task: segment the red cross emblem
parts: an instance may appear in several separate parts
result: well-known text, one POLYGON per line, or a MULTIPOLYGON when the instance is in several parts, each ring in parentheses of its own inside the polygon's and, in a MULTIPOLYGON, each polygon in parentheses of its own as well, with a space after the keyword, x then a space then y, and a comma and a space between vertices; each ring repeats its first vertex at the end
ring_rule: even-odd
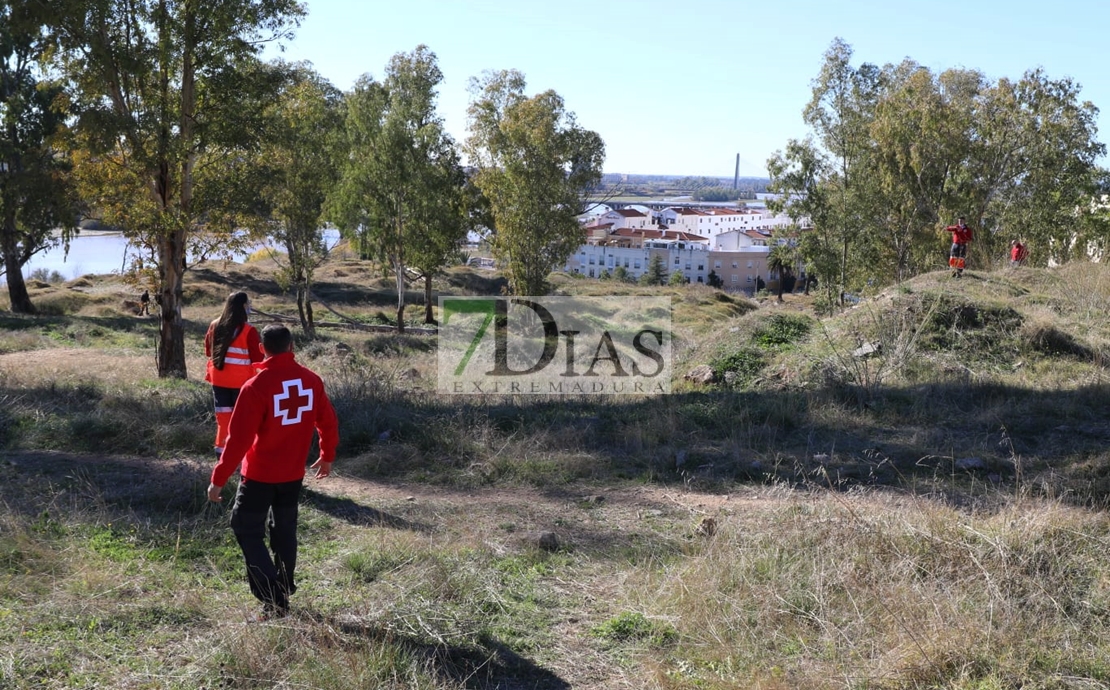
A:
POLYGON ((274 415, 281 420, 282 426, 300 423, 303 413, 313 409, 313 392, 311 388, 305 389, 301 379, 283 381, 283 392, 274 396, 274 415))

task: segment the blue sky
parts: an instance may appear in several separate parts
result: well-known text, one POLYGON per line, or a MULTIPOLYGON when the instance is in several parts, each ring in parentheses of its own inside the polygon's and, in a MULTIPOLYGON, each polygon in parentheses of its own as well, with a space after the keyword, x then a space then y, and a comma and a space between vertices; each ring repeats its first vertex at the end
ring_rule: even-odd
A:
POLYGON ((423 43, 436 53, 445 78, 440 87, 439 110, 452 136, 465 139, 468 80, 486 70, 514 68, 526 74, 529 94, 554 88, 583 127, 597 131, 607 144, 605 171, 621 173, 732 176, 737 153, 741 158, 740 175, 765 176, 766 159, 791 138, 804 138, 808 130, 800 117, 826 49, 839 36, 854 48, 854 63, 892 64, 908 57, 937 72, 954 67, 977 69, 990 79, 1020 78, 1025 71, 1041 66, 1051 79, 1070 77, 1082 86, 1081 97, 1100 107, 1100 141, 1110 134, 1109 6, 1093 0, 1058 0, 1054 2, 955 0, 765 0, 666 0, 307 0, 308 15, 282 56, 288 60, 307 60, 337 87, 347 91, 364 72, 380 79, 389 58, 423 43))

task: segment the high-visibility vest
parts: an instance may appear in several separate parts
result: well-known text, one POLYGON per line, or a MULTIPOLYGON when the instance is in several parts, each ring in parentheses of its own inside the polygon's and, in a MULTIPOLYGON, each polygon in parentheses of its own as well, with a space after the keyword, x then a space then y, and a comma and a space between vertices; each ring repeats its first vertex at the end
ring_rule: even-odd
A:
POLYGON ((257 372, 252 364, 251 353, 248 347, 248 333, 255 328, 249 324, 244 324, 243 328, 238 333, 229 347, 225 356, 223 369, 217 369, 210 358, 207 364, 207 380, 214 386, 238 389, 257 372))

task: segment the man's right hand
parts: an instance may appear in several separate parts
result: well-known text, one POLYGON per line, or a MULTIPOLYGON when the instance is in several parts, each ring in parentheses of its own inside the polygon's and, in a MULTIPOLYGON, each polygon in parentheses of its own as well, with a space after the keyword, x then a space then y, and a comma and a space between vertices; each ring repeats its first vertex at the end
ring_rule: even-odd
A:
POLYGON ((322 479, 330 475, 332 464, 331 462, 325 462, 318 459, 314 464, 309 467, 312 469, 316 469, 314 479, 322 479))

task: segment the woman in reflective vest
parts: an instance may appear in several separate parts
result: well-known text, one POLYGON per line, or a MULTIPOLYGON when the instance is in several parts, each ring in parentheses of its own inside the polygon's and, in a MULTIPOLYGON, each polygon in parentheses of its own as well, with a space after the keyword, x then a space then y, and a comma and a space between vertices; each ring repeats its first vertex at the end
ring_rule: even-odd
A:
POLYGON ((215 447, 217 458, 221 455, 227 440, 231 415, 241 387, 249 379, 257 373, 254 364, 264 359, 258 332, 248 321, 250 310, 250 301, 246 292, 237 292, 228 296, 221 316, 210 324, 205 336, 205 353, 208 358, 206 379, 212 386, 217 429, 215 447))

